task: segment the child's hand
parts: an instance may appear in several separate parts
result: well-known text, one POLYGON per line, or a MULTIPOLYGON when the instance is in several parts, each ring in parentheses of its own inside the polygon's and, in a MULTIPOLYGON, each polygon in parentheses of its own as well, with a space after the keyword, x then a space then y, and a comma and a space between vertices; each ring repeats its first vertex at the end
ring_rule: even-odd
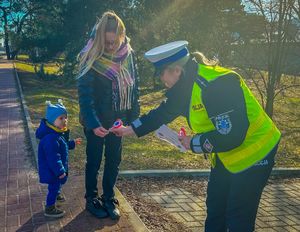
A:
POLYGON ((66 175, 66 173, 64 173, 58 177, 60 178, 58 179, 63 179, 66 175))
POLYGON ((82 138, 78 138, 74 139, 76 145, 80 145, 82 142, 82 138))

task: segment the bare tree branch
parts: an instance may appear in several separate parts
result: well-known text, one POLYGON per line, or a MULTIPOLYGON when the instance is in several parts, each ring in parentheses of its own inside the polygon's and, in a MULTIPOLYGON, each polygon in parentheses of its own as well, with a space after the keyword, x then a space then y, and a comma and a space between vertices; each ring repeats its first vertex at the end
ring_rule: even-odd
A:
POLYGON ((298 84, 296 85, 291 85, 283 87, 278 91, 277 92, 274 96, 274 99, 281 93, 286 90, 288 89, 300 87, 300 85, 298 84))

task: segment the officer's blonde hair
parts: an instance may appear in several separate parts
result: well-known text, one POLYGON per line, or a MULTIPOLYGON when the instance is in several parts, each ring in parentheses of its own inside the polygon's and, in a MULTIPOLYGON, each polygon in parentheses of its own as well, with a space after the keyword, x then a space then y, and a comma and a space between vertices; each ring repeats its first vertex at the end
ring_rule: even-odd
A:
POLYGON ((219 64, 219 60, 215 58, 211 60, 207 58, 206 57, 204 54, 198 51, 194 52, 193 51, 192 55, 196 60, 198 63, 210 66, 215 66, 219 64))
MULTIPOLYGON (((191 53, 192 57, 194 57, 198 63, 210 66, 215 66, 219 65, 219 60, 215 58, 211 60, 207 58, 206 57, 204 54, 198 51, 191 53)), ((179 60, 172 63, 165 68, 169 68, 167 69, 172 70, 177 66, 179 66, 181 69, 186 64, 190 56, 191 55, 188 55, 180 59, 179 60)))
POLYGON ((79 78, 90 70, 95 60, 103 55, 105 47, 105 32, 115 32, 117 36, 117 41, 115 43, 120 45, 124 41, 125 37, 125 32, 126 28, 122 20, 112 11, 106 11, 102 16, 97 22, 95 26, 95 37, 92 45, 87 51, 82 54, 79 54, 78 58, 79 62, 79 69, 80 71, 78 77, 79 78))

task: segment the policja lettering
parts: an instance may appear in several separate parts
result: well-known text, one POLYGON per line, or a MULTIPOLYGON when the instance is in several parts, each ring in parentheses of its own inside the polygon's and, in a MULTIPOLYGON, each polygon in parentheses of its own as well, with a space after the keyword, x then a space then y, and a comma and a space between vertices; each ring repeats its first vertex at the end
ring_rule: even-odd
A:
POLYGON ((198 105, 193 105, 192 108, 194 111, 198 111, 202 109, 203 109, 203 105, 201 104, 196 104, 198 105))
POLYGON ((256 166, 263 166, 268 165, 268 160, 266 159, 261 161, 260 161, 253 165, 256 166))

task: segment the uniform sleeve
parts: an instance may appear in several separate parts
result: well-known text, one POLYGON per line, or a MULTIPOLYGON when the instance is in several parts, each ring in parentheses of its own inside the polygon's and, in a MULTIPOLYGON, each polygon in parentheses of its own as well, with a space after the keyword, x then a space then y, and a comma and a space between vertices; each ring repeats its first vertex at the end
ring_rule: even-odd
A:
POLYGON ((143 136, 159 128, 161 125, 166 124, 172 121, 177 117, 179 116, 181 112, 178 106, 176 103, 175 99, 169 98, 168 98, 160 104, 157 108, 152 110, 146 114, 132 122, 131 125, 136 135, 139 137, 143 136))
POLYGON ((78 91, 79 102, 81 118, 85 127, 89 129, 93 129, 101 126, 101 124, 98 117, 97 116, 95 108, 94 98, 94 77, 91 73, 91 71, 89 71, 83 76, 79 78, 77 83, 78 91))
POLYGON ((210 83, 208 87, 202 90, 202 100, 209 117, 215 128, 214 130, 202 134, 198 134, 193 137, 190 144, 193 152, 198 153, 210 153, 227 152, 241 145, 245 138, 249 125, 246 107, 245 100, 239 77, 235 74, 230 74, 218 78, 210 83))
POLYGON ((52 172, 58 177, 64 173, 66 172, 66 171, 62 163, 61 156, 61 155, 59 152, 59 144, 55 136, 48 136, 48 137, 45 143, 44 144, 43 148, 46 155, 47 162, 52 172))
POLYGON ((152 110, 147 114, 135 120, 131 125, 137 136, 140 137, 145 135, 159 128, 161 125, 166 124, 172 121, 176 118, 181 115, 186 116, 186 112, 189 104, 191 95, 191 91, 194 81, 192 78, 187 78, 191 75, 183 73, 181 77, 172 88, 167 91, 165 95, 167 99, 161 103, 157 108, 152 110))

